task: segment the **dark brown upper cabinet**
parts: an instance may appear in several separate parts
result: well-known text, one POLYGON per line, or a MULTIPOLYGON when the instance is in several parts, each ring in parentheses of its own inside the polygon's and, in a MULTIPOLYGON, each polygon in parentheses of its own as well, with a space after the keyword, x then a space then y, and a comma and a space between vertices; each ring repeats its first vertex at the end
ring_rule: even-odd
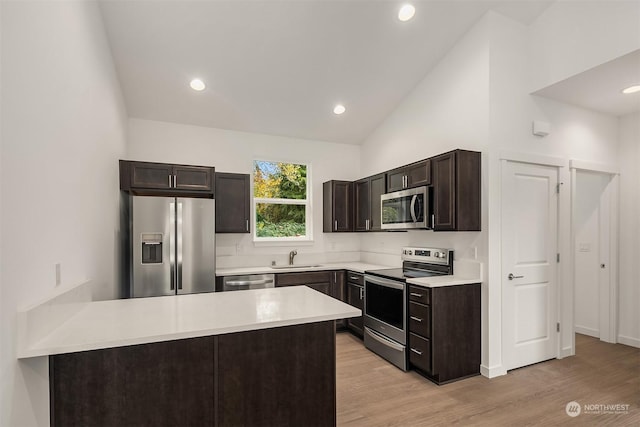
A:
POLYGON ((386 192, 386 175, 384 173, 362 179, 354 182, 355 231, 377 231, 381 230, 381 215, 380 196, 386 192))
POLYGON ((431 159, 433 171, 433 231, 481 231, 481 153, 463 150, 456 150, 437 156, 431 159))
POLYGON ((250 205, 251 201, 250 190, 250 174, 223 173, 215 172, 216 215, 215 222, 216 233, 249 233, 251 229, 250 224, 250 205))
POLYGON ((392 192, 415 187, 430 185, 431 183, 431 164, 429 159, 421 161, 388 171, 386 174, 387 179, 386 188, 387 192, 392 192))
POLYGON ((323 183, 323 232, 345 232, 354 231, 353 220, 353 182, 332 180, 323 183))
POLYGON ((213 167, 169 164, 120 160, 120 189, 141 195, 166 195, 206 197, 214 198, 214 176, 215 172, 213 167))

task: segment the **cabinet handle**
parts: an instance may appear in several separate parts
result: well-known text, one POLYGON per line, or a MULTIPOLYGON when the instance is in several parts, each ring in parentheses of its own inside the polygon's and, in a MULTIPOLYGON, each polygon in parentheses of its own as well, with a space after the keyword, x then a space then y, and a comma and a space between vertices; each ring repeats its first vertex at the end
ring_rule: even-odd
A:
POLYGON ((411 292, 410 295, 411 296, 417 297, 419 298, 423 297, 423 294, 415 293, 411 292))
POLYGON ((335 220, 334 223, 334 230, 337 231, 338 229, 338 220, 335 220))
POLYGON ((362 287, 361 286, 359 290, 360 292, 360 298, 361 300, 364 299, 364 288, 362 287))
POLYGON ((177 176, 175 175, 173 175, 173 185, 175 189, 177 186, 177 176))
POLYGON ((168 186, 169 184, 169 188, 172 188, 172 175, 169 175, 168 178, 169 182, 168 186))
POLYGON ((410 348, 411 351, 419 355, 421 355, 424 353, 416 349, 412 348, 410 348))
POLYGON ((411 319, 418 322, 422 322, 423 319, 415 317, 416 316, 410 316, 410 320, 411 319))
POLYGON ((249 231, 249 221, 247 218, 246 223, 246 231, 249 231))
POLYGON ((432 214, 431 217, 431 228, 434 229, 435 221, 435 214, 432 214))
POLYGON ((358 277, 350 276, 349 279, 354 280, 359 280, 359 279, 358 277))

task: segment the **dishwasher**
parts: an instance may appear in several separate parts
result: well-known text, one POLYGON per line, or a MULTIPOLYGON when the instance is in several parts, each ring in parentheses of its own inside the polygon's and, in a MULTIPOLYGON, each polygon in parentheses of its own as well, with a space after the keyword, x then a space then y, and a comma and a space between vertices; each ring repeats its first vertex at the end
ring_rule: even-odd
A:
POLYGON ((223 291, 231 291, 252 289, 273 288, 275 285, 274 274, 256 274, 254 275, 224 276, 223 281, 223 291))

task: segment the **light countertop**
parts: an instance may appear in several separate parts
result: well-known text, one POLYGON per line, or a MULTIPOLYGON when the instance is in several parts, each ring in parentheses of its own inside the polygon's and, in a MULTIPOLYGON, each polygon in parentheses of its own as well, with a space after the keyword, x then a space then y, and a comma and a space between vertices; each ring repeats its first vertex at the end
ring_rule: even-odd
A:
POLYGON ((468 277, 453 275, 446 276, 439 276, 407 279, 407 283, 410 284, 430 288, 461 285, 480 283, 481 279, 477 277, 468 277))
POLYGON ((260 267, 243 267, 219 269, 216 270, 216 276, 246 275, 253 274, 271 274, 297 272, 319 271, 336 270, 349 270, 361 273, 363 273, 367 270, 372 270, 388 268, 393 268, 393 266, 378 265, 359 262, 346 262, 342 263, 324 263, 314 267, 294 268, 279 268, 275 269, 268 266, 260 267))
POLYGON ((173 340, 238 332, 340 319, 361 316, 360 310, 305 286, 288 287, 226 292, 88 302, 81 309, 40 339, 31 342, 19 351, 18 358, 24 358, 173 340))

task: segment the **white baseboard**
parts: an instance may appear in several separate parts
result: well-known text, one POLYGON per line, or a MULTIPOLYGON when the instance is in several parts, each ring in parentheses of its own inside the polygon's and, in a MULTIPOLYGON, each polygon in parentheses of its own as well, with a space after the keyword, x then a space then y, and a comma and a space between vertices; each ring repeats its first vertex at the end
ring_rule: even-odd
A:
POLYGON ((640 339, 621 335, 618 335, 618 343, 623 344, 637 348, 640 348, 640 339))
POLYGON ((599 330, 592 328, 585 327, 583 326, 575 325, 575 333, 586 335, 597 338, 600 338, 599 330))
POLYGON ((574 356, 575 354, 573 347, 569 346, 570 347, 565 347, 560 350, 559 360, 560 359, 567 357, 574 356))
POLYGON ((493 378, 507 374, 507 370, 501 365, 494 366, 492 367, 488 367, 484 365, 480 365, 480 370, 482 375, 488 378, 493 378))

